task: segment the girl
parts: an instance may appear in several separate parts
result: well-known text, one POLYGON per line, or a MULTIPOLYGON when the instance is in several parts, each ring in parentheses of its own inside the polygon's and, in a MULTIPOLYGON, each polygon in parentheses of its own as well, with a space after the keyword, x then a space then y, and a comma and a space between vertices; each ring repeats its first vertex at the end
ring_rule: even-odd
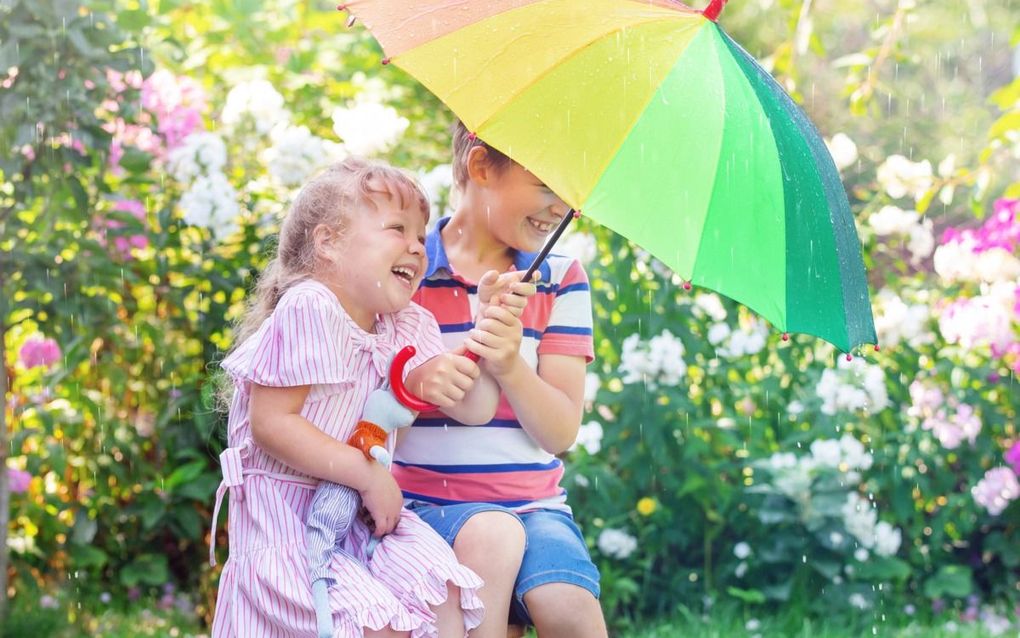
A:
POLYGON ((214 522, 225 492, 230 491, 233 505, 229 522, 229 558, 221 574, 213 636, 316 636, 316 624, 306 556, 305 532, 309 505, 320 478, 357 489, 376 536, 384 537, 369 561, 365 549, 373 532, 363 520, 357 521, 331 563, 334 586, 328 591, 336 636, 462 636, 481 621, 480 578, 457 562, 447 543, 402 505, 401 492, 388 470, 345 443, 360 417, 369 393, 382 384, 390 355, 404 345, 415 345, 419 354, 409 363, 406 383, 424 399, 440 406, 456 420, 479 424, 492 418, 498 394, 492 379, 478 380, 480 369, 460 351, 446 353, 434 317, 410 301, 427 267, 423 241, 429 208, 422 191, 410 178, 390 167, 352 159, 333 167, 302 188, 281 228, 277 257, 263 274, 233 350, 221 364, 235 384, 228 417, 228 448, 220 455, 224 477, 217 494, 214 522))

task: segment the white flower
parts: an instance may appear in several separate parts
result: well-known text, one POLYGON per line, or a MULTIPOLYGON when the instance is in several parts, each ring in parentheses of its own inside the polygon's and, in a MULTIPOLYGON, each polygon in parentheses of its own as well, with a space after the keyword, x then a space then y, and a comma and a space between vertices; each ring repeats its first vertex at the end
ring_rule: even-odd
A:
POLYGON ((255 80, 237 84, 228 94, 220 120, 228 127, 233 127, 249 119, 259 134, 267 133, 279 124, 287 122, 290 115, 284 107, 284 97, 267 80, 255 80))
POLYGON ((274 128, 271 135, 272 145, 263 152, 263 159, 268 167, 270 174, 279 182, 285 186, 299 186, 318 168, 322 165, 328 156, 324 144, 325 140, 312 134, 307 127, 284 124, 274 128))
POLYGON ((805 409, 803 404, 799 401, 795 400, 791 400, 787 406, 787 413, 792 416, 796 417, 803 413, 805 409))
POLYGON ((911 254, 911 260, 915 265, 924 259, 932 255, 935 245, 935 240, 932 229, 933 225, 931 220, 926 218, 909 229, 907 247, 911 254))
POLYGON ((677 385, 688 369, 683 357, 685 350, 682 342, 666 329, 661 334, 653 338, 648 342, 644 342, 635 333, 624 340, 619 370, 623 373, 622 383, 646 382, 651 389, 657 388, 659 384, 668 386, 677 385))
POLYGON ((742 578, 747 573, 748 569, 748 564, 742 560, 737 566, 734 571, 735 576, 738 578, 742 578))
POLYGON ((574 483, 583 488, 589 487, 590 483, 589 479, 585 476, 581 474, 576 474, 574 477, 574 483))
POLYGON ((940 332, 947 342, 960 345, 967 349, 973 349, 980 346, 989 347, 1002 352, 1013 342, 1012 309, 1016 286, 1008 282, 1001 282, 986 289, 988 293, 967 299, 961 299, 944 309, 938 321, 940 332))
POLYGON ((168 167, 170 172, 177 181, 187 184, 202 175, 209 175, 221 172, 227 158, 226 147, 222 139, 214 133, 200 132, 189 135, 180 146, 171 151, 168 158, 168 167))
POLYGON ((979 281, 988 282, 1005 282, 1020 280, 1020 260, 1004 248, 994 247, 977 254, 974 265, 974 274, 979 281))
POLYGON ((959 281, 972 281, 977 280, 976 271, 977 254, 973 251, 973 240, 968 238, 961 241, 953 241, 941 245, 935 250, 933 260, 934 269, 942 279, 949 283, 959 281))
POLYGON ((910 195, 917 201, 921 199, 927 190, 933 186, 932 169, 930 162, 926 160, 918 163, 912 161, 901 155, 892 155, 877 169, 877 179, 891 198, 898 199, 910 195))
POLYGON ((239 212, 239 208, 236 198, 236 192, 223 173, 216 173, 211 175, 198 177, 193 182, 191 188, 180 198, 180 205, 184 212, 184 220, 189 224, 209 229, 215 238, 220 239, 230 235, 237 229, 236 218, 239 212))
POLYGON ((913 210, 905 210, 895 206, 887 205, 869 216, 868 223, 878 236, 897 235, 904 235, 909 233, 917 224, 919 220, 919 214, 913 210))
POLYGON ((599 375, 595 373, 587 373, 585 377, 584 394, 584 399, 585 403, 593 403, 596 397, 601 384, 599 375))
POLYGON ((858 158, 858 151, 856 145, 851 138, 843 133, 837 133, 829 140, 826 143, 837 169, 842 170, 854 164, 858 158))
POLYGON ((332 115, 334 124, 333 129, 343 141, 350 152, 357 155, 370 156, 387 151, 397 142, 409 125, 409 120, 399 115, 394 108, 374 102, 358 102, 349 108, 336 108, 332 115))
POLYGON ((588 423, 580 426, 574 445, 569 449, 574 450, 578 446, 584 447, 588 454, 593 455, 597 454, 601 448, 601 442, 604 432, 601 424, 595 421, 592 421, 588 423))
POLYGON ((748 558, 752 553, 751 547, 748 543, 744 542, 738 542, 734 547, 733 552, 735 557, 741 560, 748 558))
POLYGON ((874 548, 875 553, 881 556, 891 556, 896 554, 900 547, 902 540, 902 535, 901 530, 884 521, 879 521, 876 526, 874 532, 875 541, 874 548))
POLYGON ((769 457, 768 461, 770 469, 777 470, 788 469, 796 467, 797 463, 797 458, 795 454, 791 453, 776 453, 769 457))
POLYGON ((828 439, 820 439, 811 443, 810 447, 811 455, 819 466, 834 468, 838 468, 842 458, 842 453, 839 441, 828 439))
POLYGON ((864 610, 870 608, 870 603, 864 595, 860 593, 854 593, 849 596, 848 601, 852 606, 858 609, 864 610))
POLYGON ((864 470, 869 470, 873 463, 873 458, 865 449, 863 444, 849 434, 844 434, 839 441, 842 457, 842 462, 846 464, 849 468, 864 470))
POLYGON ((885 376, 883 370, 876 365, 866 364, 859 358, 849 362, 839 358, 836 370, 825 369, 816 387, 816 395, 822 399, 821 412, 832 416, 840 411, 853 411, 862 410, 869 414, 877 413, 888 406, 889 402, 885 384, 885 376))
POLYGON ((432 210, 432 219, 437 221, 451 212, 450 196, 453 183, 452 166, 448 164, 439 164, 429 171, 419 174, 419 181, 428 196, 432 210))
POLYGON ((707 337, 710 344, 717 345, 723 342, 730 336, 731 332, 728 324, 721 322, 712 324, 708 331, 707 337))
POLYGON ((803 504, 810 500, 810 489, 812 482, 812 472, 815 466, 813 460, 805 458, 800 458, 793 467, 783 469, 777 472, 773 480, 775 487, 783 494, 792 500, 803 504))
POLYGON ((1011 629, 1012 624, 1007 617, 996 614, 993 610, 987 608, 981 611, 980 618, 983 626, 990 636, 1001 636, 1011 629))
POLYGON ((719 296, 713 293, 700 293, 695 296, 694 302, 695 310, 695 314, 700 317, 706 314, 715 321, 719 322, 726 319, 727 313, 719 296))
POLYGON ((717 353, 722 357, 733 358, 753 355, 758 353, 765 347, 768 331, 763 322, 756 319, 750 319, 731 332, 726 342, 717 348, 717 353))
POLYGON ((637 547, 637 540, 632 536, 621 530, 607 528, 602 531, 599 536, 597 541, 597 545, 600 551, 607 556, 620 559, 625 559, 630 556, 637 547))
POLYGON ((761 627, 761 622, 757 619, 753 618, 748 620, 745 624, 745 629, 750 632, 758 631, 761 627))
POLYGON ((926 328, 931 318, 929 305, 920 303, 907 305, 893 290, 882 289, 875 298, 876 313, 875 322, 876 331, 883 346, 893 347, 904 341, 913 347, 934 343, 935 334, 926 328))
POLYGON ((870 503, 855 492, 850 492, 847 496, 847 501, 841 509, 845 526, 864 548, 870 548, 874 546, 875 536, 875 528, 877 521, 877 513, 870 503))
POLYGON ((597 244, 594 236, 589 233, 567 230, 556 244, 553 250, 558 253, 578 260, 582 264, 586 265, 593 261, 597 255, 597 244))

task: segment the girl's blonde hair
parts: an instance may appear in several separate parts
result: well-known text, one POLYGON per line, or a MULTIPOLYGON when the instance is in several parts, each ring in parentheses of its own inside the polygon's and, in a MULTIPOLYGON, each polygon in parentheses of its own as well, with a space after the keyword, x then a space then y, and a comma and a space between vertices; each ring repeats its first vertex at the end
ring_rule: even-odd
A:
POLYGON ((379 196, 396 199, 401 209, 417 206, 428 221, 429 209, 428 200, 420 185, 409 175, 398 169, 383 163, 357 158, 349 158, 327 168, 303 187, 291 205, 280 230, 276 254, 262 273, 248 303, 248 308, 237 324, 235 331, 234 349, 254 333, 275 308, 287 289, 312 275, 317 264, 312 231, 319 225, 326 225, 342 231, 352 208, 360 204, 375 206, 373 198, 379 196))

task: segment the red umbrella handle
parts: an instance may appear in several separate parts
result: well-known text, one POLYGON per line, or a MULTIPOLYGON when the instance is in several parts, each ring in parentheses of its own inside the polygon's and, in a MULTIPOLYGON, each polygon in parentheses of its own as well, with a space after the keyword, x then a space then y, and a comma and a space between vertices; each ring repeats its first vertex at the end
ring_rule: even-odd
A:
POLYGON ((405 386, 403 380, 403 370, 407 363, 416 353, 416 348, 410 345, 403 348, 395 355, 389 371, 389 380, 391 390, 400 403, 411 410, 419 412, 427 412, 437 410, 438 406, 425 401, 412 394, 405 386))

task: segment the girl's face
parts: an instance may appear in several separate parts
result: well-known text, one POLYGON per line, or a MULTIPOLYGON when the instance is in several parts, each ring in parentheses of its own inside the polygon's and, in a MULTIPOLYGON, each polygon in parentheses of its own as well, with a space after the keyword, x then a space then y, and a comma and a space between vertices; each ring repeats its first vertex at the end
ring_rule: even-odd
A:
POLYGON ((504 171, 490 171, 481 192, 490 231, 497 240, 514 249, 529 252, 538 252, 570 208, 538 178, 518 164, 512 163, 504 171))
POLYGON ((422 211, 413 204, 401 208, 399 198, 377 195, 353 208, 345 222, 345 229, 342 234, 326 244, 321 253, 328 266, 321 274, 324 281, 336 294, 348 314, 366 331, 371 331, 377 315, 396 312, 408 306, 424 275, 426 264, 424 244, 426 220, 422 211))

